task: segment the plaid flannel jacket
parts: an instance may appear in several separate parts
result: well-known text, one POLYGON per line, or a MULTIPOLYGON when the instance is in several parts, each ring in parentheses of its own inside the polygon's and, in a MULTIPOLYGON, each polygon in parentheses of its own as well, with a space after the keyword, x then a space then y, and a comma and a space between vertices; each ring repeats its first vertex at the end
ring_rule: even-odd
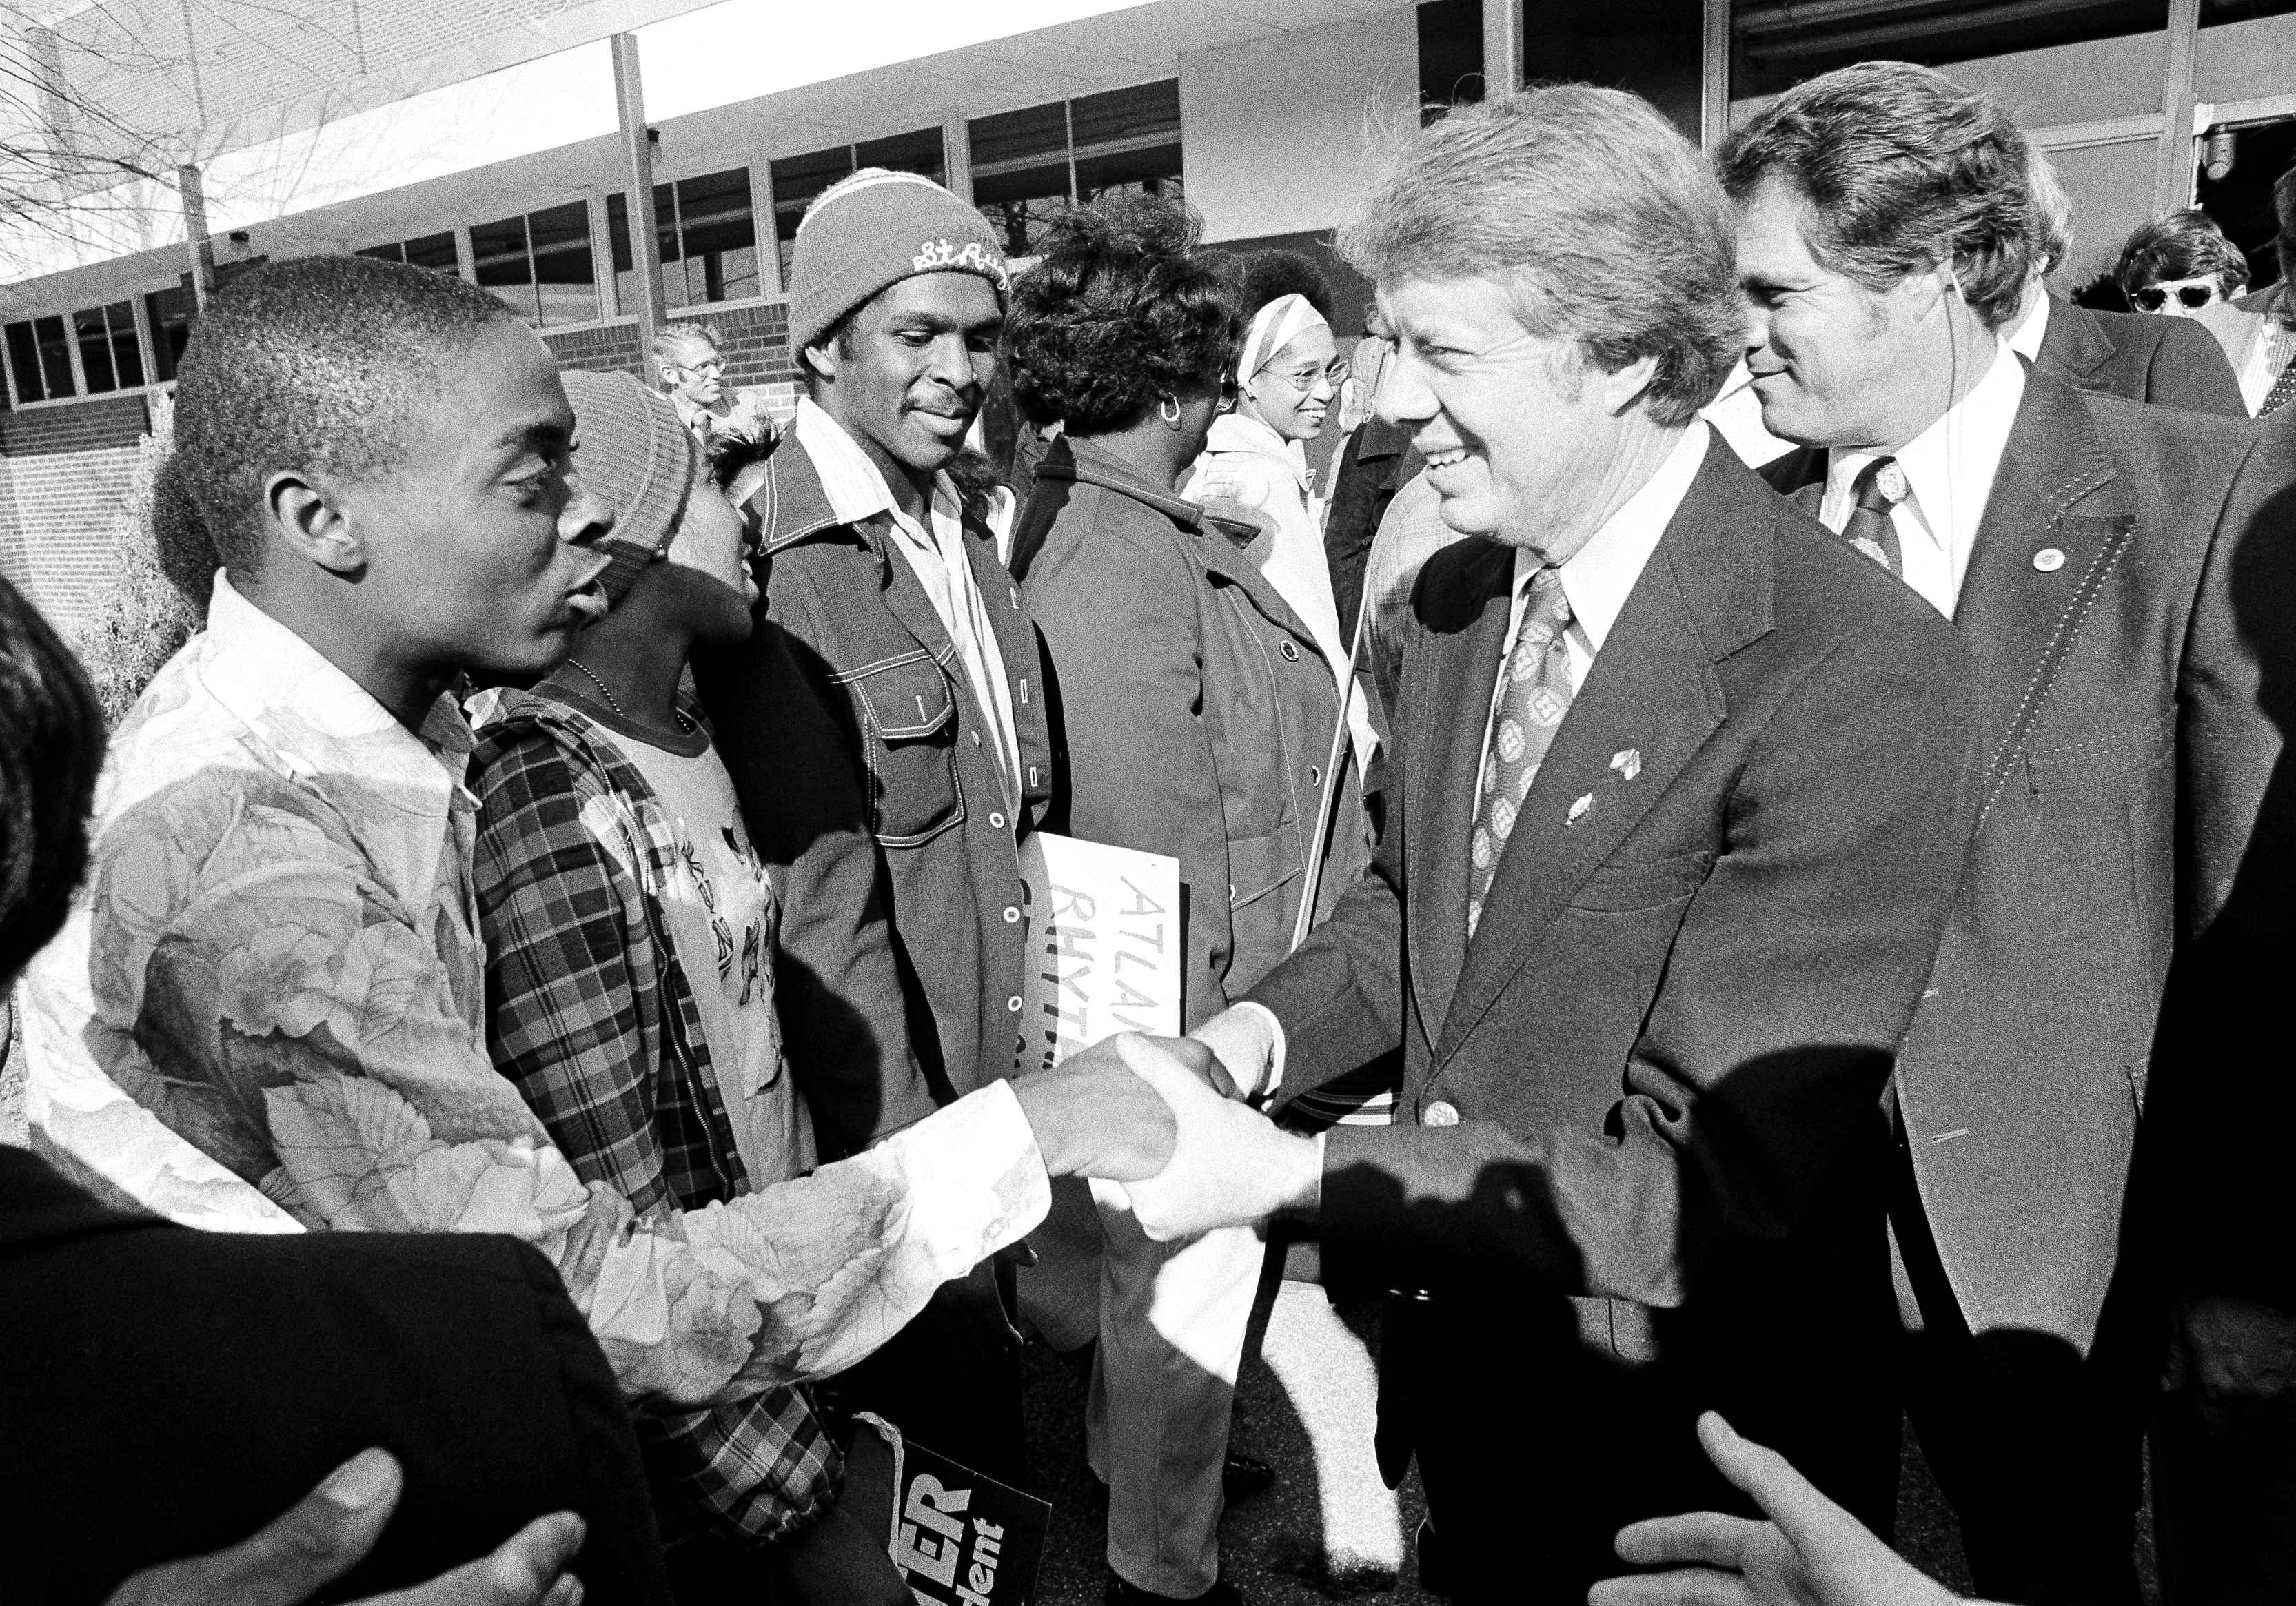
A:
MULTIPOLYGON (((618 1189, 638 1211, 699 1209, 749 1192, 694 998, 670 939, 659 897, 677 867, 676 832, 655 794, 604 729, 564 703, 532 693, 501 689, 476 698, 472 786, 480 806, 472 876, 486 952, 489 1049, 583 1179, 618 1189)), ((722 1528, 758 1538, 784 1535, 815 1518, 835 1495, 842 1462, 801 1388, 785 1386, 707 1411, 638 1420, 651 1466, 688 1497, 660 1512, 666 1537, 700 1506, 722 1528)))

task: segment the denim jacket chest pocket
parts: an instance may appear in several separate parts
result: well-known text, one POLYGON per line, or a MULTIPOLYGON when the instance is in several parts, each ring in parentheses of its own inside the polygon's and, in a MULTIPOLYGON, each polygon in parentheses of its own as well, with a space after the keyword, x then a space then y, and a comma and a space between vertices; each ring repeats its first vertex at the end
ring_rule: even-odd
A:
POLYGON ((956 771, 956 709, 954 688, 947 672, 928 654, 920 650, 838 677, 846 684, 863 728, 862 750, 870 773, 871 826, 879 842, 889 848, 922 845, 963 819, 964 805, 956 771))

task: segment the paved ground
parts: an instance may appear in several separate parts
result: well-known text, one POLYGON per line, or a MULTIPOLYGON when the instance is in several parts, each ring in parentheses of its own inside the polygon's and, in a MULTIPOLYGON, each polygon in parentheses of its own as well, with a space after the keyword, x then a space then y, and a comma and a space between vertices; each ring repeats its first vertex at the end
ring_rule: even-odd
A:
MULTIPOLYGON (((1279 1475, 1273 1491, 1228 1513, 1222 1528, 1224 1568, 1253 1606, 1300 1606, 1376 1595, 1401 1603, 1438 1601, 1418 1588, 1406 1548, 1425 1507, 1414 1472, 1391 1499, 1369 1474, 1370 1381, 1363 1339, 1371 1330, 1365 1312, 1334 1315, 1316 1288, 1287 1283, 1273 1319, 1264 1356, 1248 1366, 1239 1382, 1236 1448, 1272 1463, 1279 1475)), ((1032 1343, 1025 1371, 1030 1452, 1055 1511, 1037 1599, 1044 1606, 1098 1606, 1103 1589, 1104 1503, 1082 1458, 1082 1424, 1090 1351, 1065 1356, 1032 1343)), ((1903 1455, 1898 1533, 1900 1551, 1940 1581, 1964 1594, 1971 1589, 1956 1525, 1908 1434, 1903 1455)))

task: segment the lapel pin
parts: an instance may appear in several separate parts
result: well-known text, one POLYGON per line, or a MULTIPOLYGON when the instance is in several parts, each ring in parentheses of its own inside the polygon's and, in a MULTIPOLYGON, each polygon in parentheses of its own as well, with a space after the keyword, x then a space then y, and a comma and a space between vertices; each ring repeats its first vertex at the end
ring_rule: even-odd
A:
POLYGON ((1582 795, 1571 803, 1566 814, 1566 826, 1575 826, 1591 808, 1595 800, 1593 793, 1582 795))
POLYGON ((1636 780, 1642 766, 1642 758, 1637 749, 1630 747, 1615 754, 1610 762, 1610 767, 1628 781, 1636 780))
POLYGON ((2054 547, 2045 547, 2035 553, 2032 560, 2033 569, 2043 573, 2051 573, 2062 569, 2066 561, 2066 555, 2062 550, 2054 547))

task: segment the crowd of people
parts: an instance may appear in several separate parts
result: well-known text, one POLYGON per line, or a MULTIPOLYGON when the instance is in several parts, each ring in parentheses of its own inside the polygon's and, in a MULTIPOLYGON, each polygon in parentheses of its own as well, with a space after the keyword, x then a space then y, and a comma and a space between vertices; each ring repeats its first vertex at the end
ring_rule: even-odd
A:
POLYGON ((2146 225, 2118 267, 2135 314, 2095 313, 2050 291, 2073 221, 2054 169, 2000 107, 1924 69, 1882 61, 1830 71, 1768 102, 1710 160, 1636 96, 1566 84, 1452 111, 1387 159, 1336 242, 1377 291, 1351 335, 1312 261, 1211 249, 1179 199, 1116 193, 1054 220, 1038 258, 1011 265, 983 216, 926 177, 868 168, 824 192, 796 233, 789 319, 804 392, 781 428, 696 324, 665 328, 652 375, 566 371, 499 300, 455 277, 350 256, 251 268, 203 310, 184 354, 154 527, 171 574, 205 577, 204 625, 107 736, 70 650, 0 581, 0 981, 20 990, 35 1152, 0 1150, 0 1496, 13 1599, 233 1601, 905 1602, 910 1586, 845 1489, 860 1423, 1025 1487, 1021 1331, 1067 1324, 1095 1348, 1087 1458, 1108 1490, 1107 1599, 1230 1602, 1218 1520, 1275 1474, 1228 1447, 1234 1385, 1274 1258, 1310 1240, 1332 1296, 1379 1303, 1379 1469, 1424 1483, 1419 1580, 1458 1602, 1921 1603, 1949 1597, 1889 1550, 1908 1417, 1988 1600, 2133 1606, 2146 1471, 2169 1606, 2296 1599, 2296 1324, 2272 1001, 2296 900, 2296 804, 2280 771, 2296 676, 2296 173, 2280 183, 2283 281, 2245 298, 2246 262, 2196 213, 2146 225), (1029 1050, 1029 838, 1041 832, 1168 856, 1179 866, 1183 1037, 1110 1037, 1048 1066, 1029 1050), (1321 485, 1305 450, 1338 416, 1345 436, 1321 485))

